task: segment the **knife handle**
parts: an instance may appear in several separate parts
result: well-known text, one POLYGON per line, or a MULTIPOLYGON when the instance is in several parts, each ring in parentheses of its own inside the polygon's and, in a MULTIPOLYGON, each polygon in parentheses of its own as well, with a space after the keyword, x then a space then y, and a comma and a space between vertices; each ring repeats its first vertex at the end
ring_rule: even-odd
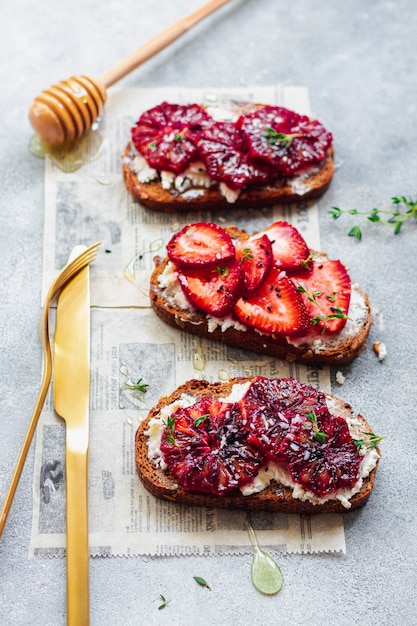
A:
POLYGON ((67 536, 66 542, 67 550, 67 626, 88 626, 89 622, 89 548, 88 525, 88 443, 84 446, 77 440, 77 433, 67 431, 66 470, 67 536))

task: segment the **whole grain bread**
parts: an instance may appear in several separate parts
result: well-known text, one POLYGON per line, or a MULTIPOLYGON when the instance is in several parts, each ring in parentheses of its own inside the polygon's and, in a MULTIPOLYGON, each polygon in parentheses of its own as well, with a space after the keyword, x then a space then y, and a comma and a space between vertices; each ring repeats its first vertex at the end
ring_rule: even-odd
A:
MULTIPOLYGON (((213 330, 209 318, 203 313, 190 309, 182 309, 166 295, 165 290, 159 283, 159 278, 166 268, 169 258, 154 257, 155 267, 150 278, 150 299, 153 310, 162 321, 175 328, 238 348, 292 362, 294 361, 309 365, 313 364, 340 365, 349 363, 360 355, 366 346, 366 340, 372 324, 371 308, 368 296, 356 283, 352 285, 355 319, 348 320, 344 330, 336 335, 319 335, 312 341, 308 337, 289 340, 283 337, 262 334, 253 329, 229 326, 223 330, 218 325, 213 330)), ((247 233, 232 226, 225 229, 233 238, 245 239, 249 237, 247 233)), ((326 253, 319 253, 323 257, 326 253)))
MULTIPOLYGON (((204 506, 222 508, 253 510, 263 510, 301 514, 309 514, 329 512, 346 512, 365 505, 369 498, 373 489, 379 460, 368 476, 363 481, 361 489, 349 500, 351 508, 347 508, 337 499, 330 499, 320 504, 305 500, 301 500, 293 497, 291 488, 279 484, 273 480, 263 491, 249 495, 230 495, 222 496, 187 492, 177 484, 176 480, 169 471, 160 469, 148 457, 148 437, 146 433, 151 419, 157 417, 162 409, 176 401, 184 394, 191 395, 197 400, 206 395, 214 397, 228 397, 234 384, 249 382, 250 378, 234 378, 225 383, 203 381, 193 379, 180 386, 170 395, 162 397, 141 423, 136 433, 135 442, 135 456, 138 475, 145 488, 153 495, 162 499, 194 506, 204 506)), ((345 419, 352 417, 359 419, 364 431, 372 432, 371 428, 363 416, 355 413, 350 405, 339 398, 325 394, 331 413, 345 419)))
MULTIPOLYGON (((147 208, 156 211, 170 213, 180 211, 226 210, 232 208, 254 208, 277 204, 282 204, 313 199, 322 195, 329 187, 335 170, 334 159, 334 145, 330 146, 323 161, 317 165, 311 166, 303 173, 290 177, 281 176, 274 184, 260 185, 255 185, 242 190, 238 198, 231 204, 220 192, 217 183, 210 188, 192 187, 182 192, 174 188, 164 189, 159 180, 142 183, 131 164, 138 153, 130 141, 122 154, 122 167, 125 184, 133 199, 147 208)), ((229 101, 220 105, 222 109, 227 109, 236 116, 250 112, 265 105, 255 103, 238 101, 229 101)))

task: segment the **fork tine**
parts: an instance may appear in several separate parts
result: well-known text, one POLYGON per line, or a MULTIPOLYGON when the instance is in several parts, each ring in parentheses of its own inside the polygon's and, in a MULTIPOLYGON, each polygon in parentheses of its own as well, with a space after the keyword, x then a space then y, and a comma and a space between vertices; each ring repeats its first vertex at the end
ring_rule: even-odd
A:
POLYGON ((41 386, 28 428, 12 478, 0 516, 0 537, 1 537, 12 502, 23 468, 46 396, 50 383, 52 375, 52 357, 49 336, 49 309, 52 300, 68 280, 74 276, 84 267, 92 262, 96 257, 98 248, 102 242, 97 242, 85 250, 74 259, 71 263, 67 264, 56 277, 50 286, 46 296, 39 322, 39 333, 44 351, 44 366, 41 386))
POLYGON ((46 298, 45 299, 45 303, 54 297, 59 289, 67 282, 68 278, 72 276, 81 269, 92 262, 96 258, 98 249, 102 242, 97 242, 85 250, 63 268, 52 283, 50 287, 46 298))

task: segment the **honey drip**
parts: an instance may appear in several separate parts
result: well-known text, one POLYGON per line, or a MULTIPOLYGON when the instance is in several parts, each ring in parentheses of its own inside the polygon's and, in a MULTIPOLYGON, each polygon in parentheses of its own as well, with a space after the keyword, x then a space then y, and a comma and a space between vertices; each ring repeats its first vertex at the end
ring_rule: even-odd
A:
POLYGON ((72 173, 78 170, 85 165, 98 159, 102 153, 105 143, 103 136, 96 130, 88 133, 79 140, 59 146, 52 146, 46 143, 37 135, 33 135, 29 143, 29 148, 32 154, 39 158, 44 158, 48 157, 57 168, 65 173, 72 173))
POLYGON ((205 368, 205 358, 201 344, 199 340, 196 340, 194 344, 193 363, 194 369, 197 373, 197 377, 200 379, 204 379, 206 377, 205 368))
POLYGON ((124 277, 139 289, 145 293, 148 293, 148 284, 146 281, 146 286, 142 286, 140 283, 140 268, 139 266, 143 258, 147 254, 152 254, 156 252, 162 248, 163 244, 163 239, 157 239, 151 243, 147 250, 143 250, 139 252, 131 259, 127 265, 124 270, 124 277))
POLYGON ((254 549, 251 571, 251 576, 254 586, 262 593, 266 595, 273 595, 279 592, 283 585, 283 577, 282 572, 279 566, 270 555, 260 548, 255 532, 249 520, 245 520, 249 536, 254 549))

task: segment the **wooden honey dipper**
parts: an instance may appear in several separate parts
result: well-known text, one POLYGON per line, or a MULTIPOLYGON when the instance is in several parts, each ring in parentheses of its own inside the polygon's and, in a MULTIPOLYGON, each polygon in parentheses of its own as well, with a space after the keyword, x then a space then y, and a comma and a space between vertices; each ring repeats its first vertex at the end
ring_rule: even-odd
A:
POLYGON ((221 6, 225 4, 230 0, 211 0, 199 9, 174 23, 121 61, 97 79, 87 76, 75 76, 60 82, 44 91, 35 98, 29 110, 29 117, 31 124, 35 131, 44 142, 52 146, 56 146, 68 143, 78 139, 88 131, 102 114, 104 104, 107 98, 106 90, 133 70, 173 42, 193 26, 221 6))

